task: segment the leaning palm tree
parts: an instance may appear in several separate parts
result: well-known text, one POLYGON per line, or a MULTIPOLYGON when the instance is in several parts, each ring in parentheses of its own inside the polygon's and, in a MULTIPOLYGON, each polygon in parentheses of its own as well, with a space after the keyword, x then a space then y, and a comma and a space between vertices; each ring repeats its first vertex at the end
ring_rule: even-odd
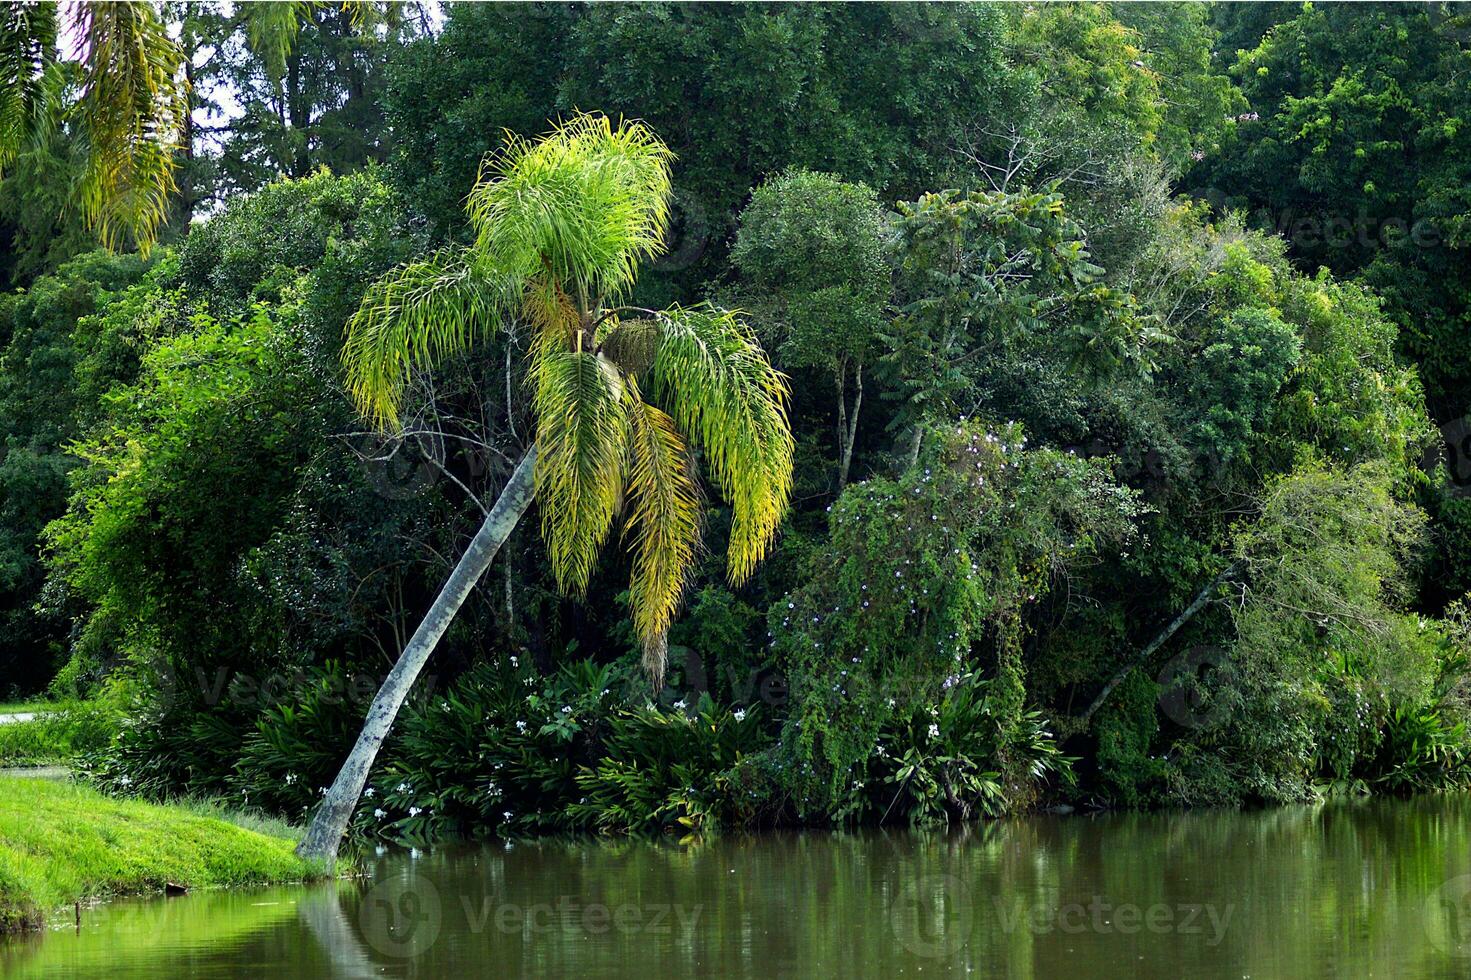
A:
POLYGON ((624 535, 633 553, 630 601, 645 668, 656 685, 662 682, 669 628, 695 558, 701 507, 690 443, 698 444, 711 475, 733 507, 727 573, 734 584, 745 580, 769 548, 788 503, 793 445, 786 413, 787 385, 736 314, 706 306, 653 311, 622 305, 642 261, 662 252, 670 197, 670 150, 641 123, 614 125, 601 115, 580 115, 537 142, 514 140, 487 166, 467 202, 475 240, 399 269, 371 287, 349 325, 343 354, 350 392, 364 414, 385 431, 395 430, 410 371, 484 340, 510 319, 530 325, 527 380, 537 421, 535 440, 374 699, 357 742, 315 815, 298 852, 306 857, 333 859, 376 755, 413 683, 451 620, 535 496, 553 575, 565 592, 584 593, 602 544, 622 510, 624 535))

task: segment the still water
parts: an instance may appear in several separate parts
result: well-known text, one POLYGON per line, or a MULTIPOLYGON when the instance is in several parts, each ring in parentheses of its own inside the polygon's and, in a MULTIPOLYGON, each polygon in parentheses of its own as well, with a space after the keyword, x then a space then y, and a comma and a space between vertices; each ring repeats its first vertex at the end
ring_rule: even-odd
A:
POLYGON ((371 879, 303 888, 197 893, 173 899, 115 901, 85 912, 81 928, 59 924, 45 934, 0 946, 0 973, 7 977, 475 977, 902 977, 1133 978, 1471 977, 1471 796, 1343 803, 1245 813, 1213 812, 1025 818, 946 832, 760 835, 687 844, 634 842, 538 842, 449 847, 368 857, 371 879))

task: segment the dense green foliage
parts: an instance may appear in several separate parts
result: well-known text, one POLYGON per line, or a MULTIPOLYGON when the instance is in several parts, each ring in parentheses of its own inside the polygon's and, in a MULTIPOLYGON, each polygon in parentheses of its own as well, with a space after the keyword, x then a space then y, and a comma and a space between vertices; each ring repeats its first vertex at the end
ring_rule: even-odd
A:
MULTIPOLYGON (((225 208, 149 260, 91 252, 61 264, 24 249, 47 273, 0 302, 0 694, 53 688, 122 706, 120 730, 88 758, 93 779, 120 792, 214 794, 299 819, 332 778, 380 681, 534 433, 525 375, 537 317, 525 316, 393 388, 400 431, 380 436, 354 410, 342 358, 346 327, 377 278, 406 260, 431 271, 484 230, 487 199, 469 194, 486 154, 582 108, 641 118, 675 150, 670 246, 629 302, 738 307, 792 388, 793 504, 770 558, 739 588, 723 577, 733 513, 714 496, 700 502, 705 541, 669 635, 669 686, 657 693, 639 673, 625 561, 610 553, 578 570, 579 602, 558 593, 559 563, 533 532, 518 531, 455 622, 383 751, 353 825, 364 834, 702 831, 722 825, 961 820, 1037 805, 1238 804, 1444 787, 1471 782, 1471 627, 1461 599, 1471 582, 1462 413, 1468 393, 1462 245, 1465 30, 1437 8, 1160 5, 503 5, 454 6, 437 33, 389 20, 344 103, 338 51, 358 30, 319 10, 296 50, 314 67, 306 165, 279 131, 221 156, 225 208), (1339 215, 1375 230, 1344 245, 1320 231, 1339 215), (331 157, 327 133, 352 118, 364 142, 331 157)), ((256 112, 281 97, 255 80, 256 112)), ((514 254, 530 276, 544 257, 514 254)))

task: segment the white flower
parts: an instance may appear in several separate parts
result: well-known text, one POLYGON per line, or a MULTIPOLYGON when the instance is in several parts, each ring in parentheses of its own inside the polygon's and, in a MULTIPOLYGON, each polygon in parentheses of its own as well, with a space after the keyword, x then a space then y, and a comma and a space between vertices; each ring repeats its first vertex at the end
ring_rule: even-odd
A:
POLYGON ((560 708, 561 714, 570 714, 572 710, 569 706, 564 705, 560 708))
POLYGON ((409 785, 405 782, 401 782, 396 788, 396 792, 405 792, 409 790, 409 785))
POLYGON ((421 812, 421 809, 415 806, 411 806, 408 811, 408 813, 411 818, 416 816, 421 812))
POLYGON ((743 722, 746 716, 746 711, 743 709, 738 709, 733 712, 734 719, 738 722, 743 722))
POLYGON ((509 659, 512 667, 519 667, 519 660, 517 656, 512 655, 509 659))
POLYGON ((674 703, 673 707, 678 710, 683 710, 686 706, 686 702, 683 698, 674 703))
POLYGON ((386 816, 386 811, 381 808, 376 808, 373 812, 374 818, 381 819, 386 816))
POLYGON ((931 739, 938 738, 940 734, 938 726, 935 724, 930 724, 928 728, 928 734, 931 739))
POLYGON ((516 727, 520 732, 524 732, 526 729, 526 722, 523 720, 518 720, 516 723, 516 727))
POLYGON ((121 775, 118 780, 118 784, 122 786, 128 786, 132 784, 132 778, 126 775, 121 775))
POLYGON ((284 781, 285 785, 290 786, 296 783, 298 778, 296 774, 290 773, 285 776, 284 781))
POLYGON ((369 787, 364 790, 364 794, 365 798, 373 798, 375 795, 375 788, 369 787))
POLYGON ((511 811, 503 811, 502 816, 504 820, 509 821, 513 815, 511 811))

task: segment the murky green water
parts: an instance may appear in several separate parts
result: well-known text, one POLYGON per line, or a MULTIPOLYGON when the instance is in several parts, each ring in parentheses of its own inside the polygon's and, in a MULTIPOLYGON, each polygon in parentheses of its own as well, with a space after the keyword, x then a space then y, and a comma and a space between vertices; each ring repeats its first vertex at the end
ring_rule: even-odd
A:
POLYGON ((0 972, 9 977, 609 977, 931 977, 1148 978, 1471 977, 1471 797, 1455 796, 1239 813, 1217 812, 1021 819, 945 833, 782 834, 720 839, 700 845, 566 842, 446 848, 418 855, 395 852, 370 860, 371 880, 308 888, 202 893, 170 900, 116 901, 86 912, 80 932, 70 925, 0 947, 0 972))

